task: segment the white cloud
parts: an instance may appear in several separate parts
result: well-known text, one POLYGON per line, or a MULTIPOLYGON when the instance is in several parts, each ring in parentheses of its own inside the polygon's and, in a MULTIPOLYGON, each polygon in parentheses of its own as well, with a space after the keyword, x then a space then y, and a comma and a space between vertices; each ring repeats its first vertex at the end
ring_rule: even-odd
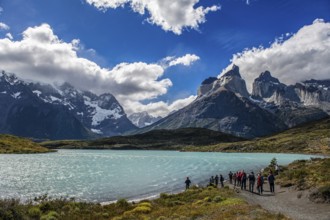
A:
POLYGON ((200 59, 200 57, 194 54, 185 54, 187 55, 178 58, 172 57, 167 57, 166 60, 169 61, 168 65, 171 66, 180 65, 180 64, 185 66, 189 66, 193 64, 196 61, 200 59))
POLYGON ((9 30, 10 28, 7 24, 0 22, 0 30, 9 30))
POLYGON ((13 38, 13 37, 11 33, 7 33, 6 36, 8 39, 12 40, 13 38))
POLYGON ((154 24, 160 26, 163 30, 167 31, 171 31, 176 34, 180 35, 185 28, 198 29, 199 25, 206 22, 205 16, 210 12, 220 10, 220 6, 214 5, 209 7, 205 7, 201 6, 195 7, 200 0, 173 0, 169 1, 159 0, 86 0, 86 2, 94 6, 99 9, 104 11, 109 8, 115 9, 119 7, 123 7, 127 4, 129 4, 133 11, 138 13, 142 15, 146 14, 147 10, 149 16, 147 20, 149 23, 154 24))
MULTIPOLYGON (((326 22, 322 19, 316 19, 313 24, 302 27, 296 34, 289 34, 287 39, 282 38, 276 41, 268 48, 261 47, 257 48, 247 49, 240 53, 233 55, 231 62, 239 66, 242 77, 246 80, 248 89, 250 92, 252 89, 252 84, 255 78, 259 76, 262 71, 269 70, 273 76, 277 78, 282 82, 286 84, 292 84, 313 78, 316 79, 330 79, 330 67, 329 63, 330 59, 330 23, 326 22)), ((221 72, 224 73, 231 65, 221 72)))
MULTIPOLYGON (((70 42, 65 42, 59 39, 48 24, 41 24, 43 25, 28 28, 23 32, 21 40, 14 41, 10 35, 0 40, 0 68, 15 73, 21 78, 45 83, 64 82, 68 82, 80 89, 85 90, 89 90, 98 94, 108 92, 112 93, 120 102, 127 112, 137 112, 137 108, 131 103, 138 103, 141 109, 144 105, 140 103, 147 100, 152 101, 152 99, 167 93, 168 88, 172 86, 171 80, 163 77, 165 69, 159 64, 139 62, 129 63, 121 63, 117 65, 112 69, 102 68, 96 63, 84 58, 79 57, 77 53, 81 47, 78 39, 75 39, 70 42)), ((158 111, 163 115, 181 105, 164 103, 158 106, 163 109, 170 109, 158 111)), ((157 112, 154 107, 150 108, 153 112, 157 112)), ((157 106, 150 102, 149 106, 157 106)))
POLYGON ((155 116, 160 116, 164 117, 171 113, 180 109, 188 105, 195 100, 197 96, 192 95, 188 97, 187 98, 179 99, 171 103, 167 103, 162 101, 149 103, 149 104, 144 105, 139 102, 133 102, 129 100, 124 100, 125 104, 123 105, 127 106, 131 106, 128 109, 127 114, 131 114, 135 112, 141 112, 146 111, 151 115, 157 117, 155 116))

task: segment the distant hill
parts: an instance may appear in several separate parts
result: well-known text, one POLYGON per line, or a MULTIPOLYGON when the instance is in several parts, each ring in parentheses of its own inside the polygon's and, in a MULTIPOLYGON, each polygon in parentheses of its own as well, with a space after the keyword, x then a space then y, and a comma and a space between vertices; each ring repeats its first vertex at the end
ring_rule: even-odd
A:
POLYGON ((239 152, 276 152, 295 153, 318 154, 323 154, 330 155, 330 118, 326 118, 321 120, 305 124, 299 126, 271 136, 261 138, 257 138, 252 140, 244 141, 232 143, 221 143, 213 145, 200 147, 188 147, 183 150, 190 151, 204 151, 239 152))
POLYGON ((186 146, 197 146, 214 144, 224 142, 230 142, 241 141, 245 139, 220 132, 201 128, 181 128, 183 129, 167 130, 155 130, 141 134, 126 136, 117 136, 108 138, 104 138, 90 141, 51 141, 42 143, 42 145, 51 148, 97 149, 164 149, 168 150, 173 149, 181 149, 186 146))
POLYGON ((25 138, 21 138, 16 136, 4 134, 0 134, 0 152, 1 154, 6 153, 4 154, 15 153, 42 153, 51 152, 53 151, 48 149, 44 147, 43 147, 36 143, 30 140, 25 138))

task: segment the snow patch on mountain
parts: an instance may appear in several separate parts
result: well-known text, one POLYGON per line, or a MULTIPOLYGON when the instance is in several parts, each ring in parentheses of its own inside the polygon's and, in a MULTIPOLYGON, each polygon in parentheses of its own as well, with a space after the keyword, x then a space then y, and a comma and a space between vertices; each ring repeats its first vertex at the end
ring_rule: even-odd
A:
POLYGON ((110 118, 117 119, 121 118, 123 115, 120 114, 121 110, 120 108, 115 108, 111 110, 100 108, 97 103, 85 100, 84 103, 94 109, 92 113, 93 116, 92 121, 92 126, 96 126, 100 124, 103 120, 110 118))
POLYGON ((98 129, 93 129, 92 127, 91 131, 97 134, 103 135, 102 134, 104 133, 102 131, 98 129))
POLYGON ((40 96, 42 93, 42 92, 38 90, 33 90, 35 91, 31 91, 38 96, 39 98, 40 96))
POLYGON ((11 95, 11 96, 16 99, 19 99, 21 94, 21 92, 17 92, 11 95))

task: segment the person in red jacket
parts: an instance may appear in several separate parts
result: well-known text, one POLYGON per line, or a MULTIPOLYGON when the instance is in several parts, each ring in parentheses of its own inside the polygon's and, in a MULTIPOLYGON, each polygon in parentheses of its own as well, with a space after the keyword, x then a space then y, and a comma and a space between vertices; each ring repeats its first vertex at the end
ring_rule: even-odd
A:
POLYGON ((257 178, 257 189, 259 194, 261 195, 262 193, 262 186, 263 182, 261 177, 261 173, 258 173, 257 178))
POLYGON ((237 186, 239 186, 240 188, 241 184, 241 179, 242 177, 241 172, 237 171, 237 186))

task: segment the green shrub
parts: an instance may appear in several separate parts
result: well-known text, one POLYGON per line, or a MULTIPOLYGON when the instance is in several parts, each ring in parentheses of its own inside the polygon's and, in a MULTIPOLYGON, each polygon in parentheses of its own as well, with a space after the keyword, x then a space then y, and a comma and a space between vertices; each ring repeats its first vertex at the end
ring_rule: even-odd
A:
POLYGON ((326 185, 319 188, 310 194, 310 199, 315 202, 322 203, 330 203, 330 185, 326 185))
POLYGON ((28 212, 28 216, 32 218, 33 219, 39 219, 41 215, 41 212, 39 208, 37 207, 33 207, 29 209, 28 212))
POLYGON ((142 206, 152 208, 152 204, 149 202, 141 202, 143 203, 139 203, 138 206, 141 207, 142 206))
POLYGON ((108 219, 110 215, 108 214, 110 213, 104 213, 103 212, 102 217, 108 219))
POLYGON ((51 210, 51 206, 49 202, 45 202, 41 204, 40 205, 40 210, 45 213, 46 212, 51 210))
POLYGON ((198 200, 194 202, 193 205, 199 206, 203 204, 204 204, 204 200, 198 200))
POLYGON ((213 202, 219 203, 220 202, 224 200, 220 197, 222 196, 216 196, 213 198, 213 202))
POLYGON ((125 208, 129 206, 129 204, 126 199, 119 199, 118 201, 117 199, 116 206, 121 208, 125 208))
POLYGON ((165 199, 170 198, 170 195, 166 193, 161 193, 160 196, 161 199, 165 199))
POLYGON ((132 211, 136 213, 142 213, 146 214, 151 212, 151 208, 146 206, 139 206, 135 208, 132 210, 132 211))

